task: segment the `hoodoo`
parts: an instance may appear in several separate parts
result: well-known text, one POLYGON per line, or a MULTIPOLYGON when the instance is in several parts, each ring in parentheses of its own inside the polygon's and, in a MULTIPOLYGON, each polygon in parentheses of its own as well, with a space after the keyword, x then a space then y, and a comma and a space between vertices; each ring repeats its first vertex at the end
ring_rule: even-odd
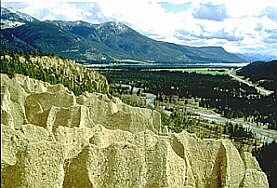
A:
POLYGON ((246 187, 269 187, 267 177, 261 169, 255 158, 249 153, 240 154, 229 140, 200 139, 195 136, 184 131, 180 133, 168 133, 161 125, 160 113, 152 110, 130 106, 121 102, 118 98, 108 97, 103 94, 86 92, 77 97, 63 85, 53 85, 24 76, 15 74, 11 80, 7 74, 1 74, 1 117, 2 139, 1 169, 2 175, 1 187, 107 187, 246 187))

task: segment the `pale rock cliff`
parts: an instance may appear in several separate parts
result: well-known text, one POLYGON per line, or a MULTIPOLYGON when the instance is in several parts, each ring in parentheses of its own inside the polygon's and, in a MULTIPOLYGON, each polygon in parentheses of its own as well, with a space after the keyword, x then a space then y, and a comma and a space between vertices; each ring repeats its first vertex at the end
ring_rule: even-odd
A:
POLYGON ((57 188, 66 187, 70 188, 103 187, 187 187, 210 188, 223 187, 234 188, 238 187, 245 188, 251 187, 265 188, 269 187, 266 175, 261 170, 255 158, 249 153, 240 154, 229 140, 216 140, 208 139, 202 140, 184 131, 178 134, 166 133, 161 126, 160 114, 156 111, 128 106, 116 98, 109 99, 106 95, 95 93, 85 93, 78 97, 61 85, 52 85, 17 74, 12 80, 6 74, 1 74, 1 137, 2 135, 1 170, 2 175, 1 187, 13 188, 26 187, 35 188, 52 187, 57 188))

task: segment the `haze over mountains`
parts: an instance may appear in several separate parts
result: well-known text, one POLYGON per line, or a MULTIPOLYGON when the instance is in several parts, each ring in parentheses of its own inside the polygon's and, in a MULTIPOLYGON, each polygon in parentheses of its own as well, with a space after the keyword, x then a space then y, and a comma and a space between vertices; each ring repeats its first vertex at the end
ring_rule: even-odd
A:
POLYGON ((276 60, 277 58, 276 56, 262 54, 256 53, 245 53, 243 54, 239 53, 235 53, 237 56, 250 62, 259 61, 264 61, 268 62, 269 61, 276 60))
POLYGON ((172 63, 203 62, 243 62, 246 61, 232 53, 227 52, 221 47, 193 47, 158 41, 149 38, 140 34, 122 23, 114 22, 108 22, 100 24, 93 24, 82 21, 40 21, 28 15, 2 7, 1 24, 1 48, 19 51, 22 50, 38 50, 47 53, 51 53, 63 56, 77 60, 81 62, 106 61, 138 61, 149 62, 172 63))

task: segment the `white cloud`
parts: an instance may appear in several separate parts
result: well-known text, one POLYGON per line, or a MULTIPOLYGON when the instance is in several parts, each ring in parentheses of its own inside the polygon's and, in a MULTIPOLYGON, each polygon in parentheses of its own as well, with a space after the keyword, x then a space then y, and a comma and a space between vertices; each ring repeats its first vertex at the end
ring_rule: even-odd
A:
POLYGON ((224 21, 225 18, 227 18, 227 10, 224 4, 215 4, 209 3, 207 4, 202 4, 198 7, 200 8, 194 10, 193 15, 194 18, 203 19, 215 21, 224 21))
POLYGON ((54 8, 53 8, 52 12, 57 15, 62 15, 67 19, 65 20, 72 21, 81 20, 82 18, 82 10, 78 8, 74 5, 65 3, 66 4, 61 4, 54 8))
POLYGON ((67 21, 70 21, 83 20, 84 16, 89 16, 92 14, 88 12, 80 8, 79 8, 75 5, 70 3, 58 1, 28 1, 24 3, 28 4, 27 5, 27 8, 21 9, 19 11, 32 15, 36 17, 39 17, 39 19, 44 20, 48 18, 52 19, 56 19, 63 18, 67 21))

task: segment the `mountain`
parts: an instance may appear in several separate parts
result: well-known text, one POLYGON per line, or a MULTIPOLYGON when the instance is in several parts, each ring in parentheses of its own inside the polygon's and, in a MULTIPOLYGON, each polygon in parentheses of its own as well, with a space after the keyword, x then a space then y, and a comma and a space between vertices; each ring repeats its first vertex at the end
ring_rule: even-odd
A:
POLYGON ((50 24, 43 22, 38 23, 28 23, 18 27, 11 29, 3 30, 11 34, 20 40, 24 41, 29 45, 38 50, 41 51, 67 57, 78 60, 89 60, 91 56, 97 59, 100 59, 102 54, 98 49, 96 44, 70 32, 62 29, 52 24, 50 24))
POLYGON ((277 56, 264 55, 255 53, 237 53, 234 55, 236 55, 241 58, 245 60, 250 62, 259 61, 271 61, 277 59, 277 56))
POLYGON ((1 7, 1 29, 16 27, 24 24, 30 22, 38 22, 40 21, 36 19, 31 16, 27 15, 28 14, 21 13, 15 10, 11 9, 7 9, 3 7, 1 7))
POLYGON ((20 50, 27 51, 33 51, 36 49, 24 41, 21 40, 16 37, 12 34, 4 30, 0 30, 0 38, 1 42, 0 49, 2 51, 6 49, 14 51, 22 51, 20 50))
POLYGON ((158 41, 154 40, 142 35, 124 24, 116 22, 108 22, 100 24, 93 24, 82 21, 46 21, 42 22, 26 15, 16 12, 12 12, 8 9, 3 8, 2 16, 5 23, 12 20, 14 23, 21 22, 19 25, 14 24, 10 27, 5 26, 1 31, 1 40, 4 41, 1 48, 6 49, 20 49, 25 43, 29 50, 34 49, 48 53, 52 53, 74 59, 81 62, 102 61, 112 61, 133 60, 147 62, 174 63, 199 62, 242 62, 245 61, 235 55, 227 52, 221 47, 193 47, 158 41), (21 20, 25 17, 21 15, 25 15, 26 20, 21 20))
POLYGON ((265 62, 254 62, 244 67, 238 71, 238 74, 244 76, 248 78, 253 82, 258 84, 266 88, 267 89, 273 90, 277 90, 277 60, 273 60, 275 61, 265 62))

